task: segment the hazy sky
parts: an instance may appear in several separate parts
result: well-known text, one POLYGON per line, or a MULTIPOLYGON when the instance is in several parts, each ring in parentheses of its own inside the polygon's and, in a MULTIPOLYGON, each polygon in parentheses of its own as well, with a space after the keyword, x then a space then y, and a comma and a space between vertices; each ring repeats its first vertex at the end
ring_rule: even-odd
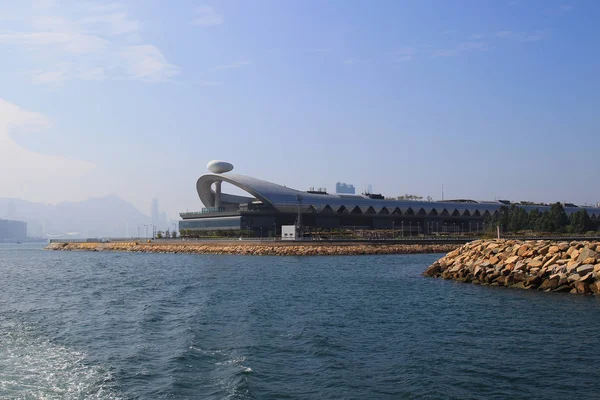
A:
POLYGON ((195 191, 195 182, 211 159, 224 159, 236 165, 235 172, 259 177, 300 189, 323 186, 333 191, 336 180, 352 183, 361 191, 370 182, 374 190, 389 196, 410 193, 439 198, 442 183, 447 198, 460 198, 592 202, 600 201, 598 152, 600 96, 600 1, 438 1, 305 1, 174 1, 144 0, 116 2, 0 0, 0 196, 54 203, 116 193, 149 214, 151 198, 157 196, 170 216, 202 207, 195 191))

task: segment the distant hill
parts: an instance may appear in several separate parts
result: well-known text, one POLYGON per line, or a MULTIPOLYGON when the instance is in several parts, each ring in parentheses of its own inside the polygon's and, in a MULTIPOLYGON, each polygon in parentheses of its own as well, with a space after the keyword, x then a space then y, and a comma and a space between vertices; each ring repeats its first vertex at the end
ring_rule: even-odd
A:
MULTIPOLYGON (((130 203, 116 196, 99 197, 77 202, 66 202, 55 205, 31 202, 15 198, 0 198, 0 217, 26 221, 28 225, 28 237, 39 237, 47 235, 71 233, 73 237, 113 237, 136 236, 139 225, 141 236, 145 233, 145 225, 151 225, 151 218, 141 212, 130 203)), ((166 221, 160 229, 168 228, 166 221)), ((150 233, 152 228, 148 228, 150 233)))

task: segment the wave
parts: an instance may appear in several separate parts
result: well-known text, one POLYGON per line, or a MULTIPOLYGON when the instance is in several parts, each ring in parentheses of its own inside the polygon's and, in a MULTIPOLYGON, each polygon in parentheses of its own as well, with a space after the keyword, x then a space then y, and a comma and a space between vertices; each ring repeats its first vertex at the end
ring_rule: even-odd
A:
POLYGON ((9 320, 0 320, 0 398, 19 399, 79 399, 83 398, 103 400, 108 399, 114 400, 125 398, 114 391, 115 379, 110 369, 101 365, 96 365, 86 362, 86 354, 76 351, 52 342, 36 331, 34 327, 22 323, 9 320))

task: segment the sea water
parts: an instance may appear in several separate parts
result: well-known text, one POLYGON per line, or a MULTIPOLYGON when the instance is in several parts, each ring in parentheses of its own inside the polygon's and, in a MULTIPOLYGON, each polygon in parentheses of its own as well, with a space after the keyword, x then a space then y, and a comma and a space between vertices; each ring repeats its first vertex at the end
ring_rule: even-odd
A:
POLYGON ((39 245, 0 245, 0 399, 362 399, 525 398, 530 399, 599 398, 600 376, 596 354, 600 344, 600 298, 487 287, 421 277, 421 273, 441 255, 416 255, 293 257, 142 254, 43 251, 39 245))

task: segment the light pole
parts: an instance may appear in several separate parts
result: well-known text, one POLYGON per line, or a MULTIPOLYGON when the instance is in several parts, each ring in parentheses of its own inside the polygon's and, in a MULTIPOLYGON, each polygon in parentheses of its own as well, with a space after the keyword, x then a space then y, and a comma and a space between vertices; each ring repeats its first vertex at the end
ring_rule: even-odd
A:
POLYGON ((260 229, 261 235, 260 236, 262 240, 263 234, 263 228, 261 225, 260 229))
POLYGON ((148 225, 144 224, 145 230, 145 238, 148 238, 148 225))
POLYGON ((404 235, 404 230, 403 223, 405 222, 401 221, 401 236, 403 239, 404 235))
POLYGON ((412 237, 412 221, 409 221, 409 237, 412 237))
POLYGON ((417 224, 418 227, 417 232, 417 236, 421 235, 420 234, 420 221, 418 221, 417 224))
POLYGON ((395 221, 392 221, 392 239, 396 238, 395 237, 395 221))

